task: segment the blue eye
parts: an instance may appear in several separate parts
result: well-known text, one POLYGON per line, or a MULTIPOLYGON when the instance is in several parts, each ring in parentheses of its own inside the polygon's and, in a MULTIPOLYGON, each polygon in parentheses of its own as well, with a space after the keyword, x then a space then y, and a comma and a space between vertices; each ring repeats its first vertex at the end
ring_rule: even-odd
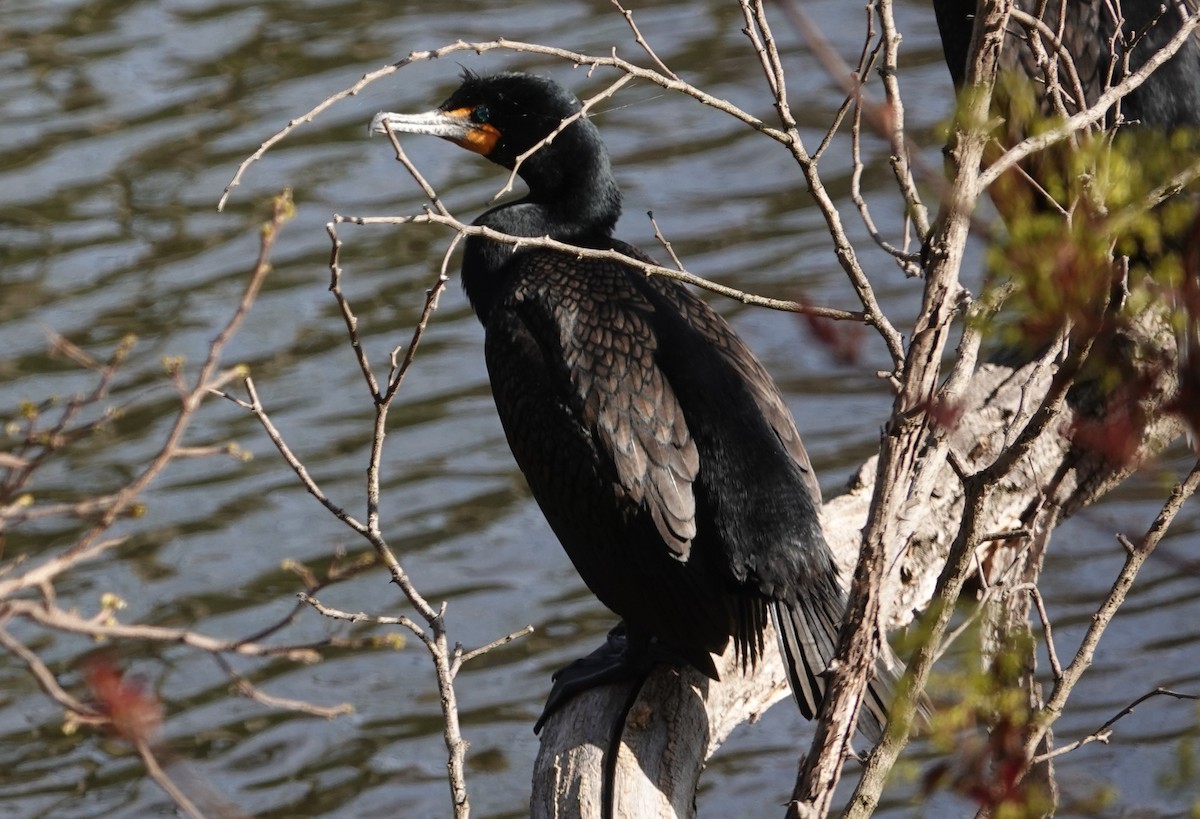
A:
POLYGON ((477 105, 472 111, 470 115, 470 119, 477 124, 482 124, 488 122, 490 115, 489 108, 485 105, 477 105))

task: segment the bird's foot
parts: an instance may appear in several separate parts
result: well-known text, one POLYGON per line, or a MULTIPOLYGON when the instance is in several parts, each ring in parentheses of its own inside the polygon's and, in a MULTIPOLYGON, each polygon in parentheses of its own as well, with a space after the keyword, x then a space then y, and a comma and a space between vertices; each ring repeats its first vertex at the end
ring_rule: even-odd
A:
POLYGON ((654 663, 664 658, 645 647, 634 647, 628 639, 624 623, 620 623, 608 633, 605 643, 586 657, 576 660, 554 673, 552 677, 553 684, 545 706, 534 727, 534 732, 538 733, 552 714, 577 695, 598 686, 629 681, 644 675, 654 663))

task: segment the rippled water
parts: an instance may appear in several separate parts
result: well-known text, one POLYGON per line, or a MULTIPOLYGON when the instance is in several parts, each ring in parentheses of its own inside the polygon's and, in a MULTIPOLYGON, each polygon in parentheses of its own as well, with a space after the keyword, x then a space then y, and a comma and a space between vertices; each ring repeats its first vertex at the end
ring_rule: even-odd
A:
MULTIPOLYGON (((234 304, 254 260, 267 197, 292 185, 299 214, 284 230, 266 289, 225 360, 248 363, 274 420, 330 496, 360 515, 372 409, 327 286, 329 243, 322 226, 334 214, 416 213, 422 200, 381 139, 367 140, 364 126, 376 110, 424 110, 453 88, 459 69, 534 68, 586 94, 612 81, 542 58, 492 52, 416 65, 335 106, 254 165, 222 214, 214 206, 238 162, 283 124, 365 73, 416 49, 498 36, 638 58, 625 21, 606 3, 457 4, 452 12, 373 3, 45 2, 6 0, 0 20, 0 418, 14 418, 19 401, 70 395, 91 383, 69 360, 47 356, 46 327, 102 358, 131 332, 139 339, 111 394, 126 413, 111 428, 49 468, 33 488, 40 498, 68 498, 118 487, 159 445, 178 403, 162 369, 163 356, 184 356, 192 373, 234 304)), ((469 666, 458 680, 474 807, 480 816, 522 816, 536 742, 530 730, 554 668, 593 647, 613 619, 589 596, 539 516, 508 453, 486 386, 479 327, 456 283, 447 290, 391 419, 384 482, 383 524, 410 574, 431 600, 448 600, 451 637, 472 646, 532 622, 538 632, 469 666)), ((185 648, 126 644, 119 656, 149 680, 168 705, 167 739, 195 773, 249 813, 265 816, 441 816, 449 813, 438 707, 424 650, 335 653, 320 666, 236 663, 272 695, 355 705, 356 715, 329 721, 276 712, 229 694, 226 675, 209 659, 185 648)), ((194 627, 222 638, 243 636, 287 614, 300 583, 280 564, 288 558, 323 567, 338 547, 358 556, 367 550, 297 485, 252 417, 217 399, 203 408, 189 442, 236 441, 255 458, 190 460, 174 465, 147 496, 144 518, 119 525, 132 539, 108 558, 72 572, 58 591, 88 613, 107 590, 128 600, 123 621, 194 627)), ((692 272, 758 292, 851 308, 854 301, 795 168, 783 150, 715 111, 634 83, 597 114, 627 198, 621 236, 653 249, 649 209, 692 272)), ((121 744, 86 732, 64 737, 61 710, 42 695, 21 664, 0 659, 0 816, 123 817, 170 814, 170 804, 121 744)), ((1200 607, 1195 559, 1200 521, 1193 503, 1143 575, 1058 732, 1065 740, 1096 727, 1135 696, 1159 684, 1200 691, 1200 607)), ((717 301, 784 388, 828 491, 874 450, 890 399, 873 373, 885 361, 883 346, 868 336, 859 365, 840 366, 790 317, 717 301)), ((1060 763, 1065 801, 1084 799, 1111 782, 1118 794, 1107 815, 1176 815, 1200 796, 1191 771, 1168 780, 1197 724, 1190 704, 1154 700, 1120 723, 1112 745, 1090 745, 1060 763)), ((1061 652, 1071 650, 1123 559, 1113 531, 1143 531, 1187 458, 1177 450, 1059 532, 1046 571, 1046 592, 1061 652)), ((345 280, 376 366, 407 339, 448 237, 434 228, 343 228, 345 280)), ((640 28, 664 60, 690 80, 765 118, 772 113, 735 4, 659 2, 635 10, 640 28)), ((737 733, 704 775, 700 805, 704 815, 776 815, 809 730, 788 705, 737 733)), ((939 163, 934 125, 948 111, 949 89, 929 8, 903 5, 909 118, 933 168, 939 163)), ((465 216, 481 210, 503 180, 497 169, 437 140, 407 140, 409 150, 452 207, 465 216)), ((781 20, 794 103, 815 145, 841 96, 781 20)), ((77 661, 93 644, 12 622, 12 632, 39 650, 70 689, 82 694, 77 661)), ((321 592, 329 605, 393 614, 403 608, 380 570, 321 592)), ((805 4, 847 60, 861 48, 862 9, 827 0, 805 4)), ((865 252, 880 298, 899 322, 911 315, 918 293, 881 252, 865 252)), ((35 555, 68 542, 76 528, 60 522, 9 534, 3 556, 35 555)), ((895 235, 899 219, 876 144, 867 183, 880 225, 895 235)), ((821 167, 857 239, 863 235, 847 199, 849 166, 835 146, 821 167)), ((923 809, 893 800, 893 815, 962 815, 966 806, 941 796, 923 809)), ((285 635, 289 641, 313 640, 336 629, 307 611, 285 635)))

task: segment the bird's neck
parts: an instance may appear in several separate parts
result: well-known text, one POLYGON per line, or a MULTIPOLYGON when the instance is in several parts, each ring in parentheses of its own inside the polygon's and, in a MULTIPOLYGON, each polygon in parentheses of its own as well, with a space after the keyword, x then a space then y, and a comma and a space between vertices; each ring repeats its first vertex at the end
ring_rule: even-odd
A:
POLYGON ((542 151, 529 158, 518 171, 530 189, 528 195, 518 202, 494 209, 480 217, 498 229, 533 230, 538 232, 518 235, 547 235, 563 241, 610 236, 621 213, 621 196, 606 152, 601 147, 590 150, 574 149, 571 131, 558 136, 567 143, 562 151, 542 151))
MULTIPOLYGON (((493 208, 482 215, 473 223, 513 236, 548 237, 567 243, 593 247, 607 246, 621 211, 621 196, 606 156, 602 154, 579 164, 558 163, 548 172, 540 173, 536 166, 522 174, 530 186, 530 193, 521 200, 493 208)), ((463 286, 481 321, 486 324, 491 308, 502 294, 507 282, 506 266, 514 253, 514 245, 472 235, 466 242, 463 266, 463 286)))

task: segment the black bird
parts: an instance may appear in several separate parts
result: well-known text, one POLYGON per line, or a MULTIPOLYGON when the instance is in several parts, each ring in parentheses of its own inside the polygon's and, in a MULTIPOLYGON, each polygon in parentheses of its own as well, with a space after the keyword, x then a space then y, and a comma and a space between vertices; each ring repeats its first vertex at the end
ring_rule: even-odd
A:
MULTIPOLYGON (((823 673, 834 651, 846 599, 818 519, 820 491, 792 417, 769 374, 728 324, 688 287, 617 261, 590 259, 472 236, 466 242, 462 271, 464 288, 485 329, 485 355, 495 402, 513 454, 544 514, 587 586, 624 621, 626 640, 618 662, 601 652, 558 673, 547 711, 576 691, 644 669, 663 656, 685 661, 713 679, 719 678, 712 656, 723 652, 732 638, 744 663, 760 657, 768 612, 774 616, 795 697, 804 716, 812 718, 824 692, 823 673)), ((552 238, 584 248, 608 249, 647 263, 648 255, 613 237, 622 198, 596 127, 578 117, 518 166, 529 191, 525 198, 489 210, 473 222, 512 236, 552 238)), ((519 73, 478 76, 467 72, 460 87, 434 111, 415 115, 380 113, 371 128, 441 136, 506 168, 581 110, 579 100, 552 80, 519 73)), ((886 717, 885 681, 872 682, 860 727, 867 736, 877 738, 886 717)))

